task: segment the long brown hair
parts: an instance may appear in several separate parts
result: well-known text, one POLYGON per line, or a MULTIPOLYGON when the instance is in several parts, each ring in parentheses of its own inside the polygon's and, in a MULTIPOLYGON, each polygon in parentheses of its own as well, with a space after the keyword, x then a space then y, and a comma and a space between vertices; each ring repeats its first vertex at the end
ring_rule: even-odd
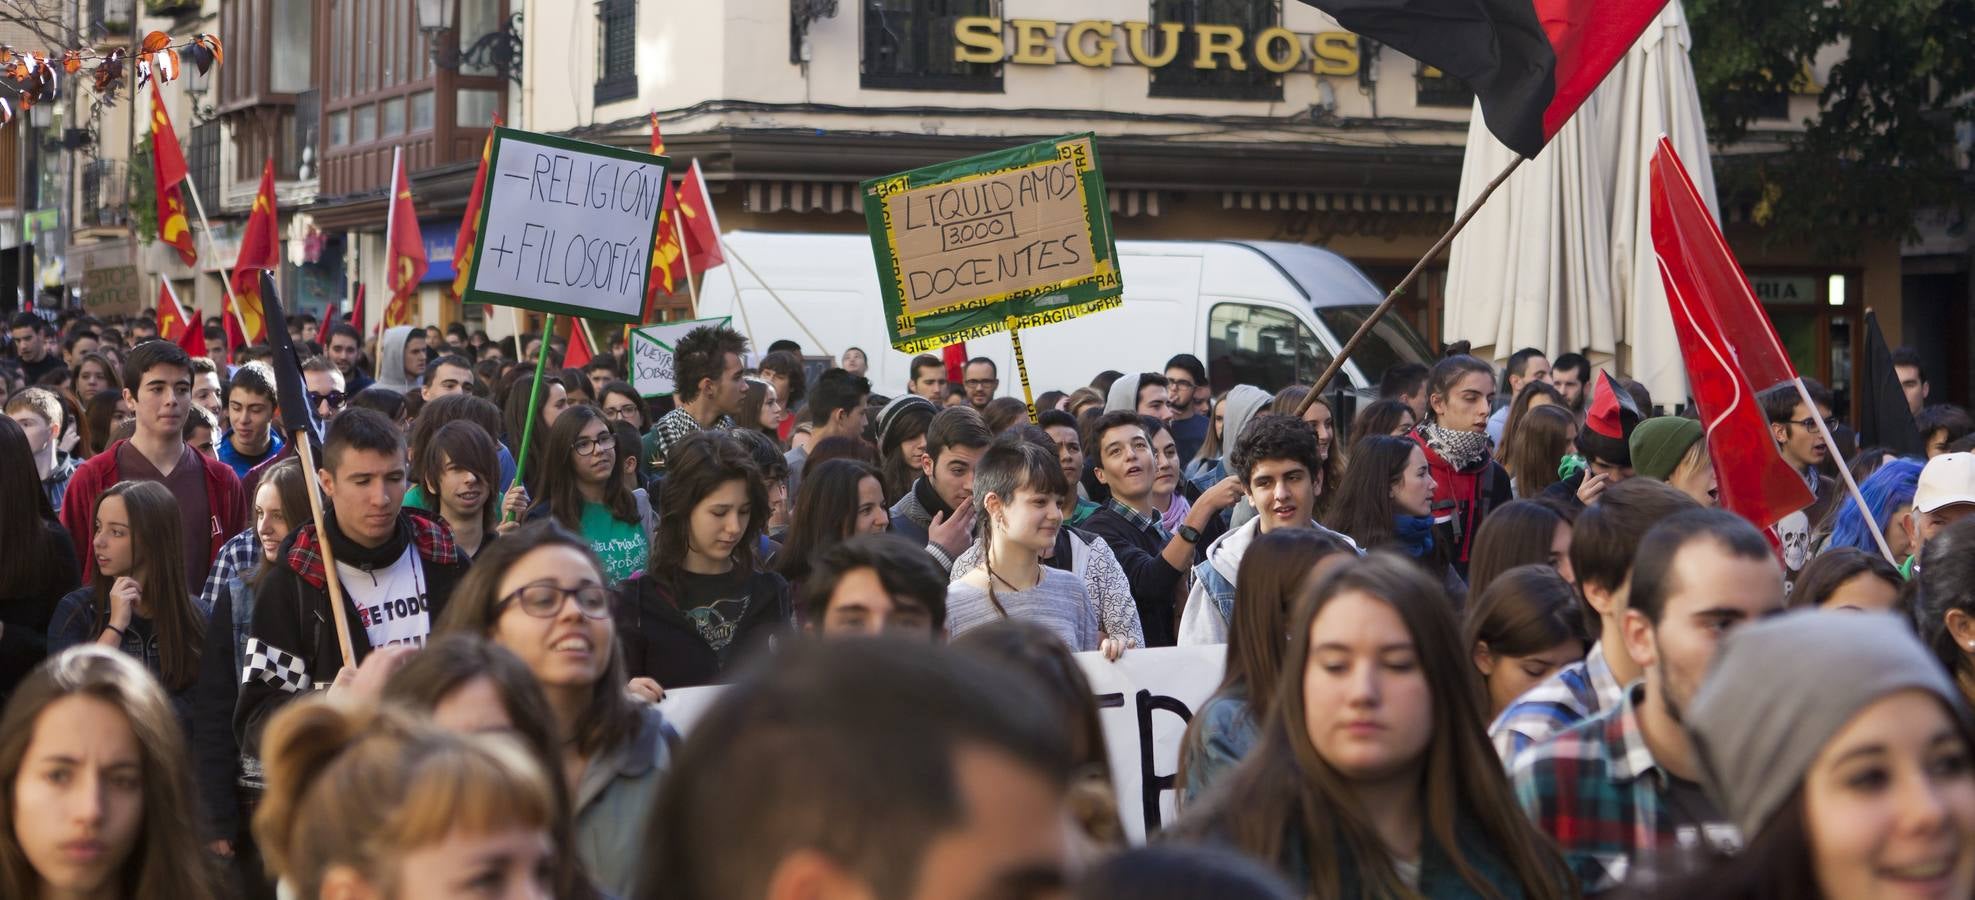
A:
MULTIPOLYGON (((274 487, 282 505, 282 512, 291 532, 313 522, 313 510, 309 498, 309 492, 315 489, 313 480, 304 477, 299 456, 287 456, 271 464, 261 476, 260 485, 274 487)), ((254 593, 258 596, 266 583, 285 567, 267 564, 257 553, 252 577, 254 593)), ((250 520, 249 529, 257 528, 257 523, 250 520)))
MULTIPOLYGON (((382 699, 427 716, 447 697, 475 679, 486 678, 495 685, 513 729, 512 734, 529 750, 546 773, 560 773, 562 741, 552 709, 527 665, 503 646, 471 634, 452 634, 436 638, 409 659, 386 683, 382 699)), ((565 778, 551 777, 548 781, 557 811, 550 829, 556 848, 557 897, 590 897, 593 892, 576 851, 573 827, 573 803, 565 778)))
MULTIPOLYGON (((1316 481, 1316 493, 1313 501, 1312 518, 1321 520, 1331 508, 1330 500, 1336 496, 1337 486, 1345 467, 1347 446, 1344 440, 1347 423, 1340 422, 1330 401, 1320 395, 1311 404, 1321 406, 1332 414, 1331 424, 1332 434, 1328 456, 1319 458, 1320 470, 1309 473, 1316 481)), ((1265 412, 1272 414, 1288 416, 1303 421, 1315 433, 1315 425, 1301 418, 1298 411, 1309 392, 1308 386, 1292 384, 1275 393, 1265 412)), ((1231 449, 1239 439, 1226 442, 1231 449)))
POLYGON ((253 821, 253 831, 270 871, 290 883, 301 897, 320 897, 324 872, 335 866, 350 866, 387 896, 396 894, 398 861, 404 853, 436 843, 453 833, 486 834, 517 826, 551 831, 557 811, 549 774, 516 739, 499 735, 454 734, 390 708, 376 709, 309 696, 287 705, 270 722, 263 745, 267 787, 253 821))
MULTIPOLYGON (((1573 639, 1588 648, 1592 639, 1573 587, 1550 565, 1537 563, 1517 566, 1502 572, 1485 589, 1470 595, 1477 598, 1468 610, 1462 626, 1462 646, 1471 652, 1483 642, 1494 656, 1526 656, 1539 653, 1573 639)), ((1485 684, 1476 683, 1483 710, 1489 709, 1485 684)))
POLYGON ((1470 556, 1469 597, 1479 597, 1495 578, 1513 568, 1532 563, 1548 563, 1556 528, 1560 524, 1570 524, 1573 517, 1562 505, 1545 500, 1522 499, 1504 504, 1493 511, 1475 534, 1470 556))
POLYGON ((1514 480, 1517 496, 1533 497, 1558 480, 1558 464, 1564 456, 1572 450, 1571 436, 1576 426, 1575 417, 1562 405, 1552 405, 1532 408, 1518 421, 1514 439, 1511 443, 1506 432, 1503 450, 1499 456, 1501 464, 1514 480))
POLYGON ((1440 847, 1470 891, 1481 898, 1502 898, 1506 892, 1482 878, 1457 840, 1457 824, 1468 823, 1498 852, 1527 897, 1543 900, 1573 896, 1568 871, 1554 848, 1522 813, 1486 733, 1474 686, 1476 673, 1462 649, 1446 595, 1417 565, 1399 555, 1379 552, 1348 562, 1313 585, 1299 603, 1277 691, 1252 755, 1229 777, 1228 791, 1214 796, 1189 829, 1222 833, 1242 852, 1274 865, 1285 858, 1289 840, 1300 839, 1310 876, 1307 893, 1318 897, 1340 896, 1345 858, 1367 896, 1409 896, 1386 848, 1347 781, 1316 749, 1308 734, 1304 676, 1311 659, 1310 632, 1319 614, 1332 600, 1346 593, 1363 593, 1388 604, 1406 625, 1431 696, 1432 737, 1421 758, 1420 789, 1424 837, 1440 847))
MULTIPOLYGON (((604 424, 604 434, 616 438, 602 414, 594 406, 573 404, 557 416, 543 448, 543 465, 537 470, 538 506, 545 505, 554 519, 570 530, 579 530, 585 503, 576 473, 576 443, 587 425, 595 421, 604 424)), ((615 448, 612 452, 613 463, 603 485, 603 504, 613 517, 621 521, 636 523, 641 521, 633 494, 624 484, 616 460, 622 458, 618 454, 637 451, 629 448, 615 448)))
MULTIPOLYGON (((159 643, 159 680, 171 691, 183 690, 197 680, 204 625, 187 590, 177 499, 161 483, 143 481, 121 481, 102 492, 96 500, 96 521, 101 528, 100 508, 104 500, 115 497, 123 499, 130 522, 133 566, 130 575, 137 580, 159 643)), ((116 579, 97 570, 93 582, 93 599, 97 615, 93 634, 100 634, 109 622, 111 603, 109 592, 116 579)))
POLYGON ((1534 409, 1542 407, 1533 405, 1537 397, 1541 396, 1549 401, 1548 405, 1555 405, 1568 410, 1561 392, 1548 383, 1532 379, 1523 385, 1512 399, 1506 419, 1502 439, 1496 453, 1496 461, 1506 464, 1518 443, 1519 428, 1525 416, 1534 409))
POLYGON ((756 543, 769 514, 768 492, 760 471, 746 449, 734 437, 718 432, 702 431, 685 437, 672 448, 665 478, 661 486, 659 508, 664 510, 652 540, 647 575, 676 592, 678 575, 683 572, 690 542, 692 514, 701 501, 730 480, 745 482, 750 508, 749 520, 731 556, 736 568, 744 572, 754 570, 756 543))
POLYGON ((38 895, 40 879, 22 849, 13 825, 17 813, 14 787, 41 714, 55 702, 73 696, 86 696, 118 708, 136 739, 141 754, 142 834, 123 863, 117 880, 122 896, 134 900, 203 900, 220 896, 218 880, 189 812, 197 807, 191 764, 186 753, 187 739, 168 698, 140 663, 126 655, 91 643, 70 648, 35 669, 18 687, 0 719, 0 897, 25 898, 38 895))
MULTIPOLYGON (((463 633, 489 639, 503 610, 498 590, 500 582, 510 568, 530 552, 545 546, 562 546, 578 551, 600 575, 604 570, 586 540, 551 521, 536 521, 525 525, 499 540, 488 543, 456 586, 434 631, 435 636, 463 633)), ((567 736, 585 756, 619 746, 632 738, 640 726, 641 716, 638 706, 623 691, 629 677, 621 641, 613 635, 605 668, 592 690, 583 714, 576 719, 575 734, 567 736)))
POLYGON ((1059 503, 1069 490, 1068 482, 1054 454, 1011 434, 997 439, 982 456, 976 466, 974 495, 977 538, 982 544, 982 564, 987 576, 987 597, 997 612, 1004 620, 1008 614, 996 595, 993 566, 993 517, 986 508, 986 498, 992 494, 1004 504, 1012 504, 1018 491, 1023 488, 1055 497, 1059 503))

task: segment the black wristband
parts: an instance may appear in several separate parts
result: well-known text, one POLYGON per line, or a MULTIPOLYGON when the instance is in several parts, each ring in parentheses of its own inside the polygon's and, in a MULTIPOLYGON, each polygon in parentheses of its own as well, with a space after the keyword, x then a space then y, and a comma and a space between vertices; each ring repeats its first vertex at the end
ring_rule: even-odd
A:
POLYGON ((114 624, 106 624, 104 627, 108 630, 115 631, 118 635, 120 640, 127 637, 127 632, 123 629, 113 625, 114 624))

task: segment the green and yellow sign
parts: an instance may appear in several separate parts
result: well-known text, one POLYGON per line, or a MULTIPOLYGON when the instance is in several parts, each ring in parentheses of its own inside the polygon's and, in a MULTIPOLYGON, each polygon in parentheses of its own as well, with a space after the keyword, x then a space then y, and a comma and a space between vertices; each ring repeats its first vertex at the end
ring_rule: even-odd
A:
POLYGON ((999 331, 1049 324, 1120 306, 1122 289, 1104 185, 1091 134, 1080 134, 972 157, 863 182, 864 207, 877 262, 891 344, 904 353, 918 353, 999 331))

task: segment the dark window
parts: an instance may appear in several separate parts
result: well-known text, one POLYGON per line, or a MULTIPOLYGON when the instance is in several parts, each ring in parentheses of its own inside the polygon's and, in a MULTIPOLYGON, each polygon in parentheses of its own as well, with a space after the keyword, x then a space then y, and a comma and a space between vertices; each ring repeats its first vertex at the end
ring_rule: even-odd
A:
POLYGON ((1476 97, 1467 82, 1420 63, 1416 76, 1416 104, 1425 107, 1446 107, 1469 108, 1476 97))
POLYGON ((187 164, 202 203, 207 210, 222 209, 220 167, 221 125, 216 121, 208 121, 194 125, 190 131, 187 164))
POLYGON ((594 87, 594 102, 599 104, 636 97, 638 88, 635 68, 636 0, 600 0, 597 4, 598 40, 597 80, 594 87))
POLYGON ((966 16, 998 16, 997 0, 863 0, 862 87, 882 89, 974 91, 995 92, 1003 90, 1000 64, 959 62, 955 60, 954 22, 966 16))
MULTIPOLYGON (((1150 70, 1150 96, 1262 100, 1282 100, 1282 78, 1258 65, 1250 49, 1257 34, 1280 23, 1282 9, 1276 0, 1153 0, 1150 15, 1152 26, 1147 41, 1159 41, 1161 23, 1185 25, 1178 39, 1178 50, 1168 64, 1150 70), (1201 47, 1195 25, 1230 25, 1242 30, 1237 54, 1247 67, 1235 70, 1224 55, 1215 57, 1217 68, 1203 69, 1193 67, 1201 47)), ((1163 43, 1147 48, 1155 58, 1165 51, 1163 43)))
POLYGON ((1287 311, 1245 304, 1221 303, 1211 308, 1208 329, 1208 364, 1211 369, 1210 380, 1215 384, 1251 384, 1272 392, 1291 384, 1308 384, 1331 362, 1331 355, 1307 326, 1287 311))

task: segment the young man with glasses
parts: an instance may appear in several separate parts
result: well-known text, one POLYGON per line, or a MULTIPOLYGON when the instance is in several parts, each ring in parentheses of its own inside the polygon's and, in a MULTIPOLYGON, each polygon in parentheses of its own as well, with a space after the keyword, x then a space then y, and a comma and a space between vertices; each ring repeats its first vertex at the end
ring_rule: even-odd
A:
POLYGON ((1842 496, 1834 479, 1819 472, 1831 453, 1817 424, 1821 408, 1829 410, 1832 398, 1831 393, 1815 380, 1805 378, 1804 383, 1813 403, 1807 405, 1792 384, 1780 385, 1763 392, 1759 399, 1780 455, 1804 480, 1814 495, 1812 504, 1799 512, 1787 516, 1775 525, 1786 570, 1786 581, 1794 586, 1796 575, 1808 564, 1812 529, 1825 518, 1842 496))
POLYGON ((401 505, 409 485, 403 432, 382 414, 366 409, 349 409, 332 421, 324 440, 319 475, 330 521, 307 524, 292 532, 262 580, 247 641, 233 729, 243 752, 257 756, 261 731, 274 712, 295 696, 333 682, 343 667, 322 553, 325 536, 333 550, 354 659, 359 665, 376 647, 424 644, 468 562, 446 527, 431 514, 401 505))
POLYGON ((1164 375, 1168 383, 1169 406, 1173 416, 1169 425, 1183 464, 1188 463, 1196 456, 1208 433, 1210 416, 1196 413, 1196 399, 1211 392, 1204 366, 1195 355, 1182 353, 1171 358, 1165 366, 1164 375))
POLYGON ((977 357, 968 361, 963 370, 963 385, 968 403, 978 412, 984 412, 986 407, 995 397, 999 388, 998 367, 994 361, 985 357, 977 357))

